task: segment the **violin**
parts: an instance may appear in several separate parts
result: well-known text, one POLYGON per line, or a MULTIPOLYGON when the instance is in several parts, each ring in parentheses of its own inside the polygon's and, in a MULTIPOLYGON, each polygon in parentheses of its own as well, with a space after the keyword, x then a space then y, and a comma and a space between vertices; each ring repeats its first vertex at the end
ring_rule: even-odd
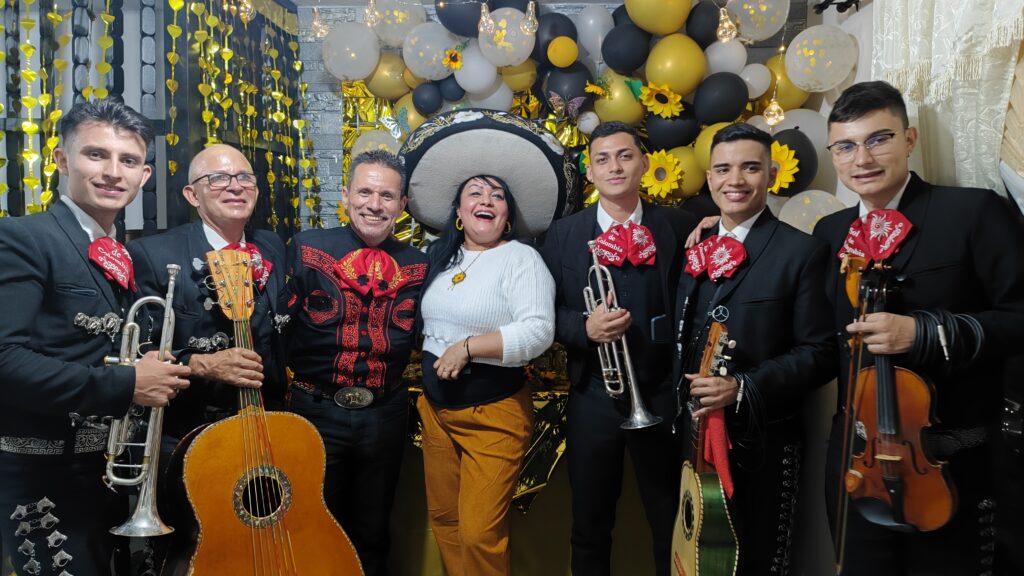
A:
MULTIPOLYGON (((944 464, 930 456, 923 443, 923 431, 936 422, 933 385, 914 372, 894 365, 890 355, 875 355, 874 366, 863 367, 866 347, 860 334, 851 337, 850 347, 857 360, 851 362, 847 388, 842 450, 843 474, 837 517, 837 575, 841 571, 848 504, 852 503, 868 521, 904 532, 937 530, 949 521, 955 509, 956 494, 944 464)), ((849 258, 846 262, 846 291, 861 320, 870 312, 882 312, 892 289, 889 285, 891 267, 878 262, 867 268, 863 258, 849 258)))

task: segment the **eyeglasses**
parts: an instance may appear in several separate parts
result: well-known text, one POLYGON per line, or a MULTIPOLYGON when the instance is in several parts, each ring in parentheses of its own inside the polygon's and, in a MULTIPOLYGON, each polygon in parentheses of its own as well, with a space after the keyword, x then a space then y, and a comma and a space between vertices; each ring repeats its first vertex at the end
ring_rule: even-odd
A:
POLYGON ((896 133, 891 131, 876 134, 869 137, 862 142, 847 140, 838 141, 826 147, 833 155, 837 159, 845 162, 853 159, 859 146, 863 146, 872 156, 883 156, 889 152, 889 147, 896 133))
POLYGON ((233 177, 241 187, 250 189, 257 187, 257 177, 252 173, 243 172, 238 174, 220 173, 212 173, 201 176, 190 183, 191 186, 203 179, 207 179, 211 189, 216 190, 227 189, 233 177))

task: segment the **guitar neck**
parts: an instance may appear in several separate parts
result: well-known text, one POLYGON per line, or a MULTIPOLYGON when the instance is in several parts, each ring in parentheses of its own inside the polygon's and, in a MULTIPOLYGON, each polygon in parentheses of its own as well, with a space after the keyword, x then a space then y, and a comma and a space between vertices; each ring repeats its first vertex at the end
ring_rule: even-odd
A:
MULTIPOLYGON (((239 407, 239 411, 243 411, 249 408, 254 408, 258 410, 263 410, 262 396, 259 389, 255 388, 246 388, 238 387, 239 407)), ((254 350, 252 338, 251 324, 248 319, 233 321, 236 346, 242 348, 249 350, 254 350)))
POLYGON ((691 432, 690 437, 691 441, 690 450, 690 461, 692 465, 697 473, 704 473, 713 471, 711 465, 706 462, 704 456, 704 450, 706 421, 701 418, 691 418, 691 432))

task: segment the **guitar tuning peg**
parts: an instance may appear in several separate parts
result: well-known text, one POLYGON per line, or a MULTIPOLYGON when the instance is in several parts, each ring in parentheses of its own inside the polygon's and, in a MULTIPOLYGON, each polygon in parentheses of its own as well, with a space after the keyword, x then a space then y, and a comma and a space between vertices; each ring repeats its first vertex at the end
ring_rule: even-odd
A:
POLYGON ((202 283, 206 289, 212 292, 216 292, 216 283, 211 274, 203 278, 202 283))
POLYGON ((720 366, 718 369, 718 375, 722 377, 726 376, 728 372, 727 373, 727 368, 724 366, 720 366))
POLYGON ((192 261, 192 266, 194 270, 198 272, 202 272, 206 266, 206 263, 201 258, 195 257, 192 261))
POLYGON ((213 308, 216 304, 217 303, 212 300, 212 298, 207 297, 203 303, 203 306, 205 310, 209 311, 213 309, 213 308))
POLYGON ((727 348, 732 349, 734 349, 736 346, 736 341, 734 340, 729 340, 727 343, 727 348))
POLYGON ((733 359, 732 356, 726 355, 722 355, 722 359, 728 361, 732 360, 733 359))

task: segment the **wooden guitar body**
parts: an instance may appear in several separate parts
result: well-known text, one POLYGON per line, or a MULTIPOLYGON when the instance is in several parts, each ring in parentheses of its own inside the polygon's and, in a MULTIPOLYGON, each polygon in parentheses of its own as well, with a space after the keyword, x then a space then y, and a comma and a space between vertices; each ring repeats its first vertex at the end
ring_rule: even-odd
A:
POLYGON ((676 576, 731 576, 735 574, 738 557, 738 545, 728 508, 727 500, 718 475, 713 473, 698 474, 688 460, 683 466, 680 503, 673 535, 673 564, 676 576))

